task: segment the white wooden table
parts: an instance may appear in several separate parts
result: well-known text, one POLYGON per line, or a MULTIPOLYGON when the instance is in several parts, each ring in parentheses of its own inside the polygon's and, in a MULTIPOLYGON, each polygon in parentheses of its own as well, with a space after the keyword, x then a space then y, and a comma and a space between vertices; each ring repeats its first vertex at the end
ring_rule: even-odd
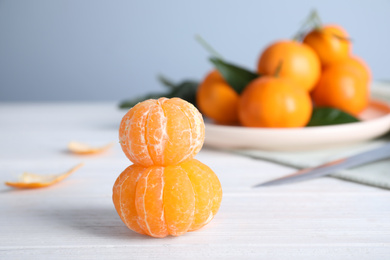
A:
POLYGON ((111 200, 112 186, 117 177, 130 163, 122 152, 118 143, 117 131, 120 120, 126 111, 117 109, 115 103, 63 103, 53 104, 1 103, 0 111, 0 181, 13 180, 24 171, 40 173, 60 173, 81 162, 85 162, 85 166, 59 184, 48 188, 31 190, 15 190, 0 184, 0 259, 206 259, 390 259, 390 191, 365 186, 330 178, 323 178, 291 185, 252 189, 251 185, 289 173, 292 169, 267 162, 238 156, 205 148, 196 157, 211 167, 219 176, 224 192, 222 204, 219 212, 211 223, 201 230, 176 237, 157 239, 139 235, 126 228, 116 213, 111 200), (77 156, 67 152, 66 147, 71 139, 98 145, 113 141, 117 144, 106 154, 90 156, 77 156))

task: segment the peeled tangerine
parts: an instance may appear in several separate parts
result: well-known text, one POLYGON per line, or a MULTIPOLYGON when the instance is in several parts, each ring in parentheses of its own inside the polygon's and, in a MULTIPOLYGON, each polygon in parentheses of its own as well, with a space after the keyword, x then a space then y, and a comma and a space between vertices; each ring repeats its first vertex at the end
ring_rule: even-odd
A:
POLYGON ((191 159, 178 165, 174 165, 165 167, 158 166, 144 167, 137 165, 132 165, 125 169, 115 182, 113 190, 113 199, 115 207, 119 215, 128 228, 138 233, 156 237, 164 237, 168 235, 179 236, 189 231, 193 231, 202 227, 211 221, 218 210, 222 199, 222 191, 220 183, 217 177, 211 169, 207 166, 195 159, 191 159))
POLYGON ((139 103, 130 110, 123 118, 120 125, 119 136, 121 147, 127 157, 134 163, 148 167, 154 165, 165 166, 179 163, 187 159, 193 158, 200 150, 204 141, 204 125, 202 117, 198 110, 191 104, 179 98, 175 98, 169 99, 165 98, 161 98, 157 100, 152 99, 139 103))
POLYGON ((222 191, 220 183, 214 172, 207 166, 193 158, 200 150, 204 141, 204 124, 202 116, 193 105, 179 98, 161 98, 157 100, 147 100, 136 105, 123 117, 119 131, 119 136, 123 151, 134 164, 125 169, 115 182, 113 189, 113 202, 120 217, 128 228, 136 232, 154 237, 164 237, 168 235, 178 236, 190 231, 197 230, 211 221, 218 210, 222 199, 222 191))

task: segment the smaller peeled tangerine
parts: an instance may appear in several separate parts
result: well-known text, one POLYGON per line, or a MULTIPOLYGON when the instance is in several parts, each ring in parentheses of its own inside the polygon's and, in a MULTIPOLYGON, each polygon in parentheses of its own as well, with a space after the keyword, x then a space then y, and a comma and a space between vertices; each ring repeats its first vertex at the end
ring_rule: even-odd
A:
POLYGON ((177 165, 164 167, 160 166, 144 167, 137 165, 131 165, 123 171, 116 181, 113 188, 113 201, 116 209, 120 217, 127 227, 136 232, 154 237, 164 237, 168 235, 179 236, 189 231, 193 231, 202 227, 211 221, 221 205, 222 191, 220 183, 214 172, 207 166, 195 159, 191 159, 177 165))
POLYGON ((169 99, 165 98, 161 98, 157 100, 152 99, 139 103, 127 112, 121 122, 119 130, 119 136, 121 147, 125 154, 133 163, 148 167, 154 165, 164 166, 177 164, 188 159, 192 159, 200 150, 203 145, 205 132, 203 118, 197 109, 191 104, 179 98, 175 98, 169 99))

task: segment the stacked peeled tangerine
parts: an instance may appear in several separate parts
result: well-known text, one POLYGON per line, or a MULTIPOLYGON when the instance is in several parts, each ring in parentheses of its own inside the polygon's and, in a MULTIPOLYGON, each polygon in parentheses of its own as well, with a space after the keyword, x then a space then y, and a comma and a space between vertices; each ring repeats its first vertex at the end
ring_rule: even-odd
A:
POLYGON ((125 154, 134 164, 125 169, 116 180, 113 189, 113 201, 118 214, 127 227, 136 232, 154 237, 164 237, 168 235, 178 236, 190 231, 197 230, 211 221, 218 210, 222 199, 222 191, 220 183, 216 175, 210 168, 193 157, 201 150, 204 140, 204 124, 201 114, 193 105, 179 98, 161 98, 157 100, 147 100, 138 104, 128 111, 121 121, 119 132, 120 144, 125 154))

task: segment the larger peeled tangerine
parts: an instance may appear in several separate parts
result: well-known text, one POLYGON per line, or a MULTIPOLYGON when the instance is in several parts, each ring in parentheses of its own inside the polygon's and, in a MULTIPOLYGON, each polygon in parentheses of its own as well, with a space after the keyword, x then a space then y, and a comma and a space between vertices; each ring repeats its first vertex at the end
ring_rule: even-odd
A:
POLYGON ((115 207, 119 215, 128 228, 141 234, 145 234, 155 237, 164 237, 168 235, 179 236, 189 231, 193 231, 198 229, 209 223, 217 212, 221 203, 222 195, 222 191, 220 183, 214 172, 207 166, 195 159, 191 159, 184 162, 178 165, 163 167, 159 166, 145 167, 137 165, 131 165, 123 171, 116 181, 113 188, 113 199, 115 207))
POLYGON ((128 111, 121 121, 119 132, 119 137, 121 146, 125 154, 133 163, 148 167, 154 165, 164 166, 177 164, 188 159, 192 159, 200 150, 204 141, 204 125, 202 116, 196 108, 191 104, 179 98, 175 98, 169 99, 165 98, 161 98, 157 100, 148 100, 138 104, 128 111))

